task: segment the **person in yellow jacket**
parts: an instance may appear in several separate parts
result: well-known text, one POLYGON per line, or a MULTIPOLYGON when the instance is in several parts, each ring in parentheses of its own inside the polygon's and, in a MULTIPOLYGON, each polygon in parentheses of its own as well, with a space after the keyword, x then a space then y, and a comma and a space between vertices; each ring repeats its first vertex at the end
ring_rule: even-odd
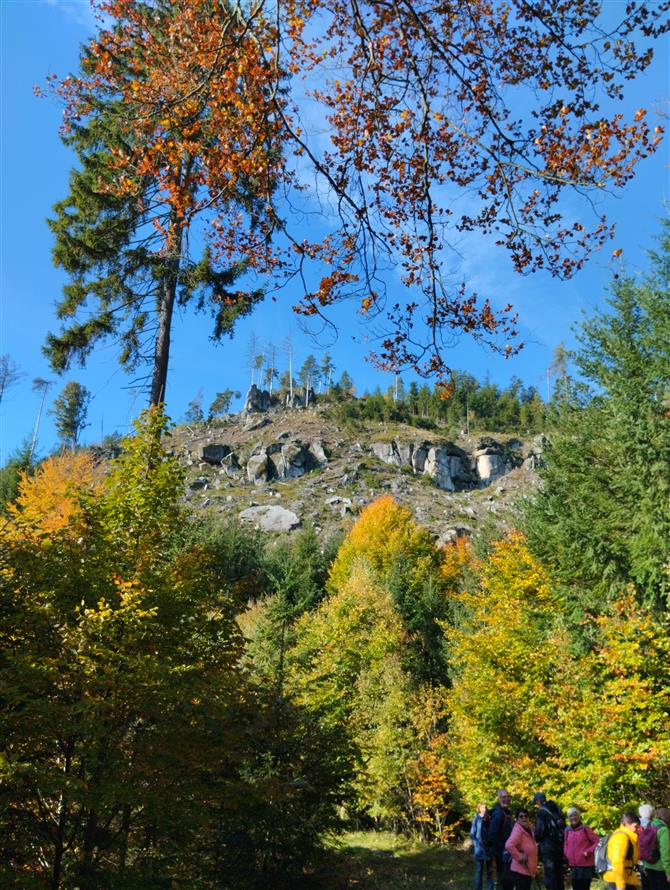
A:
POLYGON ((635 813, 625 812, 622 817, 620 827, 612 833, 607 848, 607 858, 611 867, 603 876, 611 890, 635 890, 640 887, 640 876, 634 869, 639 857, 639 850, 637 830, 639 826, 639 818, 635 813))

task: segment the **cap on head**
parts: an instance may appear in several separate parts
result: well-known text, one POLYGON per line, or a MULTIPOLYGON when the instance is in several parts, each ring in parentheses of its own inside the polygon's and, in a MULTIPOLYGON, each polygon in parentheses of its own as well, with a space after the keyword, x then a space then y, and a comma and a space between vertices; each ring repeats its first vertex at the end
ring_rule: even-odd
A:
POLYGON ((534 796, 533 801, 534 805, 538 803, 542 804, 546 803, 547 799, 545 793, 541 792, 537 792, 534 796))
POLYGON ((648 804, 644 804, 639 807, 638 812, 641 819, 649 820, 653 817, 654 813, 654 807, 648 804))

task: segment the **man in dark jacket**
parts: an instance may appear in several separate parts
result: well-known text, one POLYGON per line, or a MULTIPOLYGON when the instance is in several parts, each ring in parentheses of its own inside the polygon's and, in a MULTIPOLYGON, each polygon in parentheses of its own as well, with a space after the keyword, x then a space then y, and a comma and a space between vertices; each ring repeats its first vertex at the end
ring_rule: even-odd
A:
POLYGON ((514 822, 510 807, 511 798, 507 790, 501 789, 497 795, 497 801, 491 812, 488 835, 490 847, 496 862, 496 868, 497 890, 513 890, 513 877, 509 867, 511 855, 505 851, 505 844, 511 834, 514 822))
POLYGON ((540 856, 543 864, 544 882, 547 890, 564 890, 563 863, 563 850, 565 827, 565 817, 556 803, 547 799, 543 792, 537 792, 534 798, 534 803, 537 808, 537 813, 535 827, 535 839, 538 843, 540 856))

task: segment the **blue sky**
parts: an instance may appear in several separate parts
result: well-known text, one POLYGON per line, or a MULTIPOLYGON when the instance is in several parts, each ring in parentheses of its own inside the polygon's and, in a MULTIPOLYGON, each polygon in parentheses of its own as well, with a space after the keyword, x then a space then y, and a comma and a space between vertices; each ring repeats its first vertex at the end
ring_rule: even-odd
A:
MULTIPOLYGON (((53 204, 65 196, 72 156, 58 138, 60 110, 55 101, 34 98, 33 87, 53 71, 63 75, 76 67, 79 43, 91 32, 93 22, 87 3, 74 0, 0 0, 2 75, 1 93, 0 294, 0 353, 9 353, 26 375, 0 405, 0 463, 32 431, 39 401, 30 384, 35 377, 53 378, 52 399, 70 378, 85 384, 94 393, 83 441, 97 441, 101 433, 124 432, 143 401, 130 389, 131 379, 118 367, 113 344, 98 349, 83 370, 77 367, 57 379, 40 352, 47 330, 56 327, 54 308, 64 278, 51 264, 51 237, 45 221, 53 204)), ((527 347, 516 357, 507 361, 463 339, 456 344, 450 357, 452 366, 505 385, 513 375, 540 387, 553 350, 560 341, 572 345, 571 327, 581 315, 601 301, 618 262, 611 259, 612 247, 621 247, 627 269, 645 268, 645 250, 650 246, 670 195, 668 172, 670 142, 666 141, 656 155, 642 165, 634 182, 621 195, 604 199, 603 208, 618 227, 616 242, 591 258, 586 268, 569 282, 557 282, 544 272, 524 278, 515 275, 504 252, 482 237, 469 239, 460 246, 462 271, 481 296, 492 295, 499 304, 510 301, 520 313, 520 330, 527 347)), ((295 344, 297 365, 311 352, 319 357, 327 345, 334 356, 338 376, 345 368, 361 390, 388 386, 392 380, 366 363, 365 330, 357 325, 352 304, 340 307, 334 317, 340 331, 336 343, 316 341, 304 334, 290 310, 290 293, 268 302, 237 327, 235 339, 216 346, 210 343, 208 319, 187 314, 176 317, 168 389, 168 414, 179 420, 189 400, 202 388, 205 405, 223 388, 244 390, 249 383, 244 358, 250 334, 278 343, 291 331, 295 344)), ((670 94, 668 40, 657 46, 653 68, 629 87, 622 108, 667 108, 670 94)), ((39 445, 43 454, 56 443, 52 420, 48 415, 41 424, 39 445)), ((608 16, 624 6, 623 0, 612 0, 605 4, 608 16)), ((583 211, 575 202, 574 213, 583 211)))

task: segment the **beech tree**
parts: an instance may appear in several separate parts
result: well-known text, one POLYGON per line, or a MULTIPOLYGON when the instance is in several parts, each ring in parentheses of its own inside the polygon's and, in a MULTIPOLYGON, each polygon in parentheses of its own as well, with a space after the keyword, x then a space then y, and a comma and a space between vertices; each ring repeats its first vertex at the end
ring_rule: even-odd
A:
POLYGON ((214 310, 216 335, 256 298, 227 288, 242 267, 273 276, 280 285, 293 278, 304 288, 294 308, 308 316, 321 315, 343 298, 357 296, 361 314, 376 319, 382 343, 371 356, 382 368, 448 376, 443 349, 460 330, 511 355, 518 347, 512 307, 496 312, 489 301, 480 302, 449 266, 447 249, 462 232, 481 232, 508 251, 519 273, 543 268, 560 277, 570 277, 612 233, 605 216, 571 217, 562 195, 592 196, 627 185, 640 160, 656 150, 662 133, 642 108, 624 113, 603 108, 603 101, 622 98, 624 84, 649 68, 653 41, 666 31, 665 3, 629 2, 612 25, 600 17, 601 5, 593 0, 512 0, 504 5, 460 0, 446 5, 424 0, 407 0, 394 4, 355 0, 277 0, 240 7, 209 0, 98 1, 101 29, 84 49, 80 70, 57 86, 65 101, 65 136, 78 153, 83 169, 73 174, 70 198, 56 209, 57 259, 72 276, 59 311, 69 326, 47 346, 57 367, 86 354, 99 337, 123 332, 124 360, 131 363, 147 355, 143 339, 152 318, 156 320, 151 401, 163 398, 172 311, 176 299, 214 310), (326 210, 310 238, 293 228, 311 192, 326 210), (195 219, 206 220, 210 238, 202 263, 189 262, 186 249, 195 219), (399 268, 407 291, 399 297, 387 295, 381 273, 390 263, 399 268), (100 311, 76 323, 88 294, 98 301, 100 311), (307 96, 313 112, 306 120, 296 96, 307 96), (323 141, 311 120, 330 133, 323 141))

